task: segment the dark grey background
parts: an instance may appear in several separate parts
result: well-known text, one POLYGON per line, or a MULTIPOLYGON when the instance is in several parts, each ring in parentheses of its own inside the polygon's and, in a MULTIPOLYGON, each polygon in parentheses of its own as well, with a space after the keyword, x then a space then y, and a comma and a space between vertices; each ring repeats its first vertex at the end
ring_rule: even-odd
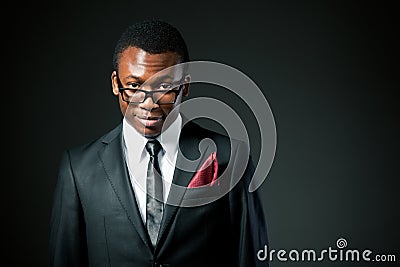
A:
MULTIPOLYGON (((192 60, 209 60, 228 64, 242 71, 256 82, 268 100, 276 120, 278 140, 276 157, 270 173, 260 189, 267 218, 270 247, 274 249, 316 249, 336 248, 336 240, 341 237, 346 238, 350 249, 370 249, 376 254, 395 254, 399 262, 399 226, 398 167, 399 160, 398 85, 398 29, 394 26, 398 21, 397 9, 388 2, 358 1, 245 1, 220 3, 216 1, 159 2, 145 1, 63 1, 32 1, 8 6, 11 19, 3 23, 6 60, 3 65, 7 70, 3 97, 6 110, 6 145, 10 150, 4 174, 2 220, 6 222, 6 250, 10 266, 47 266, 49 225, 51 204, 61 152, 68 147, 83 143, 98 137, 118 124, 122 119, 116 99, 111 93, 110 78, 113 48, 121 32, 131 23, 145 18, 161 18, 175 25, 187 41, 192 60)), ((237 110, 241 111, 251 132, 253 154, 256 159, 259 153, 257 127, 247 107, 238 105, 237 110)), ((210 87, 192 86, 191 97, 212 94, 227 101, 237 102, 232 96, 227 100, 223 89, 214 90, 210 87)), ((324 260, 320 266, 390 266, 390 263, 336 262, 324 260)), ((283 263, 275 259, 270 266, 310 266, 309 262, 283 263)))

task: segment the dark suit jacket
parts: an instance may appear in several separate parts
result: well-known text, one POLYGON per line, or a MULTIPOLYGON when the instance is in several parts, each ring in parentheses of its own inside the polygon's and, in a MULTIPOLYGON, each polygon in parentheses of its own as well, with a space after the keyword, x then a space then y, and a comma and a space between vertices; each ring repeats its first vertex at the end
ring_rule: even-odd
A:
MULTIPOLYGON (((205 205, 194 207, 183 207, 166 205, 157 245, 153 248, 138 209, 129 178, 122 147, 122 124, 100 138, 88 144, 68 150, 63 154, 55 192, 51 219, 50 242, 50 256, 51 266, 69 266, 73 267, 84 266, 199 266, 268 266, 267 262, 257 261, 257 251, 267 244, 265 219, 257 191, 248 193, 248 184, 254 169, 250 159, 244 175, 229 192, 217 200, 205 205)), ((205 138, 213 139, 217 147, 217 157, 220 174, 227 168, 231 149, 229 138, 200 127, 190 121, 182 130, 179 145, 185 157, 193 159, 200 157, 199 142, 205 138)), ((187 186, 194 174, 176 168, 172 182, 179 185, 187 186)), ((232 152, 238 152, 241 142, 232 142, 232 152)), ((184 198, 184 194, 177 193, 178 197, 184 198)), ((170 195, 174 193, 171 187, 170 195)))

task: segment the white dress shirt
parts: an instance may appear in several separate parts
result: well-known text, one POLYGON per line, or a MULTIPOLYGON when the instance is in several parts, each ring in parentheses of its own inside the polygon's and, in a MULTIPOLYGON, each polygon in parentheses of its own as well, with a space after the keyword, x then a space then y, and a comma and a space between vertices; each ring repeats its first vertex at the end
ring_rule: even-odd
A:
MULTIPOLYGON (((130 177, 131 184, 136 198, 143 222, 146 223, 146 178, 149 159, 149 154, 145 147, 148 139, 136 131, 124 118, 123 121, 123 138, 124 152, 130 177)), ((160 143, 162 147, 159 153, 159 160, 163 181, 163 196, 165 202, 167 199, 173 177, 178 150, 178 144, 182 123, 182 119, 179 114, 176 120, 160 135, 156 138, 160 143)))

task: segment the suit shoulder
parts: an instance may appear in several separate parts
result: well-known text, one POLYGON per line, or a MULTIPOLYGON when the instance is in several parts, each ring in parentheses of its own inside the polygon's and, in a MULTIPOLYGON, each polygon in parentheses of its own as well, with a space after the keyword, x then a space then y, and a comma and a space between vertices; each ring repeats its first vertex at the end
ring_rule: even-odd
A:
POLYGON ((245 142, 234 138, 230 136, 225 133, 218 132, 214 130, 207 128, 204 127, 195 122, 190 122, 190 125, 188 122, 188 131, 183 131, 186 133, 184 134, 189 134, 197 136, 200 140, 203 139, 208 138, 214 141, 216 144, 221 145, 225 147, 227 146, 231 146, 233 148, 240 146, 244 146, 245 142))
POLYGON ((195 122, 189 122, 189 123, 183 127, 182 135, 189 135, 193 137, 197 137, 199 139, 209 138, 215 141, 217 141, 225 143, 229 142, 229 138, 230 137, 225 134, 216 131, 209 128, 205 128, 205 127, 195 122))
MULTIPOLYGON (((231 157, 236 157, 236 155, 243 155, 247 158, 250 154, 249 144, 245 144, 247 142, 236 139, 231 136, 202 126, 194 122, 190 122, 190 125, 188 122, 188 129, 183 131, 184 135, 189 135, 196 139, 197 139, 197 144, 203 140, 210 139, 214 144, 216 149, 217 155, 218 160, 220 164, 228 163, 231 157)), ((247 163, 247 160, 241 158, 240 160, 245 160, 247 163)))

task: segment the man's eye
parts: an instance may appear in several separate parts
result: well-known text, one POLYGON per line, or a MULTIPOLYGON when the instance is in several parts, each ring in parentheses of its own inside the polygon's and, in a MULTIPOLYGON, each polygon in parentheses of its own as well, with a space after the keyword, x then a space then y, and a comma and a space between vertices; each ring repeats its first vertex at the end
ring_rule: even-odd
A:
POLYGON ((160 89, 165 90, 171 89, 172 88, 172 84, 168 83, 164 83, 160 84, 160 89))
POLYGON ((128 87, 134 89, 139 89, 140 85, 141 84, 135 83, 128 83, 128 87))

